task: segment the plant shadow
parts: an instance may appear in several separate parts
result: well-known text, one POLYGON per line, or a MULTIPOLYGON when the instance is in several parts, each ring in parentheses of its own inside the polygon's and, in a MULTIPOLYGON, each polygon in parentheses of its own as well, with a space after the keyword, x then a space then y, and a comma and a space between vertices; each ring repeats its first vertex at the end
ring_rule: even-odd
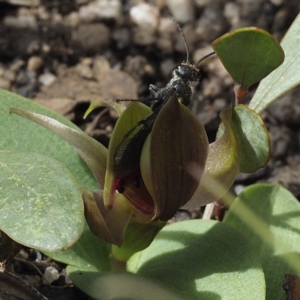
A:
MULTIPOLYGON (((151 258, 144 262, 138 269, 137 274, 162 282, 176 291, 187 299, 208 299, 217 300, 223 298, 215 290, 223 290, 220 286, 226 287, 229 283, 227 278, 230 278, 231 284, 235 279, 237 284, 242 284, 244 279, 242 274, 252 269, 260 269, 260 264, 257 258, 253 253, 252 248, 243 237, 234 229, 227 225, 214 222, 215 224, 208 230, 201 234, 193 232, 181 230, 175 231, 162 231, 157 237, 158 243, 161 248, 161 254, 159 254, 159 249, 152 249, 155 255, 150 254, 151 258), (219 287, 214 290, 214 286, 219 287)), ((186 221, 189 222, 194 222, 196 226, 201 226, 202 221, 186 221)))

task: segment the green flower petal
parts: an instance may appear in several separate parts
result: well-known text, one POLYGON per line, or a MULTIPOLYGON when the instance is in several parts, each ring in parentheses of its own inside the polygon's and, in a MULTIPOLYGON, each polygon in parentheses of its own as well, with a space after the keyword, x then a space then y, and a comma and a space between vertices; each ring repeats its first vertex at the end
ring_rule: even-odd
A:
MULTIPOLYGON (((110 141, 109 148, 107 164, 107 171, 105 177, 105 183, 103 197, 104 201, 104 205, 109 208, 114 205, 116 191, 118 188, 119 183, 122 178, 118 178, 115 173, 116 163, 120 162, 119 156, 123 155, 122 151, 117 151, 117 149, 125 149, 130 139, 141 127, 137 127, 128 138, 124 138, 132 128, 134 128, 138 122, 145 119, 151 113, 151 109, 145 105, 139 102, 133 102, 121 115, 117 122, 113 133, 110 141)), ((135 154, 137 157, 136 163, 134 160, 132 164, 138 164, 133 167, 139 168, 139 154, 135 154)), ((125 163, 124 172, 126 173, 130 165, 130 161, 127 166, 125 163)), ((140 172, 137 168, 136 173, 140 172)), ((134 174, 135 170, 132 171, 134 174)))
POLYGON ((122 105, 117 103, 110 100, 104 99, 98 99, 100 100, 93 101, 85 113, 83 117, 84 119, 94 110, 100 107, 109 107, 113 108, 117 111, 119 115, 124 111, 125 107, 125 106, 122 105))
POLYGON ((113 208, 109 210, 104 207, 102 194, 99 192, 93 192, 93 194, 85 190, 84 189, 82 196, 84 201, 85 209, 85 216, 88 224, 92 232, 97 236, 103 239, 108 242, 116 245, 121 246, 127 226, 131 218, 132 218, 133 210, 123 195, 119 194, 117 196, 113 208))

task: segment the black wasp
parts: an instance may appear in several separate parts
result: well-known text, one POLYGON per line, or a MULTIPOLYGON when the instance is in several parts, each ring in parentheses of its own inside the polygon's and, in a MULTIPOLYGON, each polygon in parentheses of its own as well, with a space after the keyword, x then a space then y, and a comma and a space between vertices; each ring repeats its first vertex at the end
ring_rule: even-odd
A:
MULTIPOLYGON (((189 50, 185 36, 180 26, 176 23, 180 33, 183 38, 187 55, 186 61, 181 63, 172 73, 172 78, 165 87, 159 88, 156 86, 151 84, 149 88, 151 95, 150 101, 155 101, 151 108, 153 113, 145 119, 138 122, 132 129, 127 132, 121 142, 116 149, 114 156, 114 173, 117 180, 116 188, 120 193, 124 192, 123 179, 128 178, 133 176, 134 183, 138 188, 141 183, 140 166, 140 157, 143 146, 148 135, 151 131, 155 120, 160 110, 173 94, 176 91, 179 101, 186 106, 190 104, 193 93, 193 89, 199 82, 201 77, 199 65, 206 58, 214 54, 214 52, 210 53, 202 58, 194 65, 189 62, 189 50)), ((117 101, 128 101, 125 99, 121 99, 117 101)))

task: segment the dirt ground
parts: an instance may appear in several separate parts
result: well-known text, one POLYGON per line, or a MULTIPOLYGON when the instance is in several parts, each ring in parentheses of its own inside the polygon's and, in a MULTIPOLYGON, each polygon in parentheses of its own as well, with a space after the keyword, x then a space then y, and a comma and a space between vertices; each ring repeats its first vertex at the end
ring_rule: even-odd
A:
MULTIPOLYGON (((59 1, 45 0, 0 0, 0 87, 32 99, 62 114, 82 128, 87 133, 107 146, 117 117, 111 109, 99 109, 85 120, 81 117, 92 101, 100 98, 113 99, 127 98, 132 99, 144 99, 149 97, 149 84, 164 86, 170 80, 172 71, 176 65, 186 59, 186 51, 183 40, 170 16, 177 20, 182 27, 188 43, 191 61, 195 62, 212 51, 210 44, 213 40, 225 33, 240 27, 255 26, 267 30, 280 41, 300 10, 300 0, 237 0, 233 1, 215 0, 185 0, 181 1, 155 0, 151 1, 121 0, 63 0, 59 1)), ((239 174, 232 190, 257 182, 266 182, 279 183, 288 188, 298 199, 300 195, 299 179, 300 175, 300 134, 298 129, 300 124, 300 88, 296 88, 271 105, 262 115, 270 132, 272 144, 272 152, 270 161, 266 167, 253 174, 239 174)), ((213 142, 220 120, 219 113, 233 100, 232 81, 216 57, 212 57, 201 63, 202 79, 193 98, 191 109, 197 114, 207 130, 209 138, 213 142)), ((75 287, 57 288, 68 283, 64 273, 64 266, 53 262, 40 262, 39 267, 42 271, 51 264, 61 272, 60 279, 54 282, 51 287, 40 283, 40 276, 34 268, 24 261, 16 260, 14 264, 16 273, 28 283, 36 287, 49 299, 90 299, 75 287)), ((41 254, 29 249, 23 249, 25 260, 33 261, 41 254)), ((249 99, 255 90, 255 86, 250 92, 249 99)))

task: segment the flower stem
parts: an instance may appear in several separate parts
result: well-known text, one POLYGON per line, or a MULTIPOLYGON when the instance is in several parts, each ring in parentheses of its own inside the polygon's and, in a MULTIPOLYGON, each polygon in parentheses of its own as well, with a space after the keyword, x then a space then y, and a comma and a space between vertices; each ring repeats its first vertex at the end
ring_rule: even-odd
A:
POLYGON ((122 261, 118 260, 114 257, 112 256, 114 255, 110 255, 111 265, 113 271, 126 271, 126 266, 127 262, 126 261, 122 261))

